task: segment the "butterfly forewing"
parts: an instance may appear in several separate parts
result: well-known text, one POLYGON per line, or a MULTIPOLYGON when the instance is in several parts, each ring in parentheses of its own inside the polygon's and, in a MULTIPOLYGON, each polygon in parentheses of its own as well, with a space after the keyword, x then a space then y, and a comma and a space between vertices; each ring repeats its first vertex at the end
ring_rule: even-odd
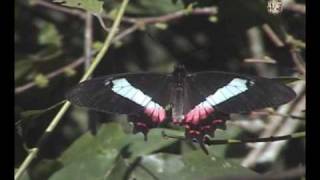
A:
POLYGON ((274 80, 265 78, 250 76, 246 76, 237 74, 221 72, 213 72, 202 72, 198 73, 190 74, 188 78, 191 84, 193 84, 201 95, 206 98, 201 100, 208 102, 217 110, 227 113, 239 113, 246 112, 267 107, 275 107, 288 102, 293 99, 295 95, 294 91, 290 88, 274 80))
POLYGON ((131 114, 139 112, 144 109, 144 105, 151 101, 155 102, 164 107, 168 104, 169 99, 168 85, 169 75, 165 75, 153 73, 136 73, 132 74, 121 74, 101 77, 92 79, 81 83, 73 89, 67 94, 67 99, 76 105, 85 107, 99 111, 105 112, 125 114, 131 114))

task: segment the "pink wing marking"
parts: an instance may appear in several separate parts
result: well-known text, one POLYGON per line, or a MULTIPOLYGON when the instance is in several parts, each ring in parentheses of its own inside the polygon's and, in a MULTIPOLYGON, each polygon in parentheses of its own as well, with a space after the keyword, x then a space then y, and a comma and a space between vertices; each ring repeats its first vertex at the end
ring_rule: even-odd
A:
POLYGON ((160 123, 163 122, 166 116, 166 112, 165 112, 164 108, 163 108, 159 105, 155 103, 151 102, 153 104, 146 107, 144 112, 150 117, 151 117, 152 121, 156 123, 160 123))
POLYGON ((198 124, 200 120, 207 118, 214 110, 214 108, 209 105, 205 102, 203 102, 196 106, 190 111, 186 114, 184 122, 185 121, 187 123, 198 124))

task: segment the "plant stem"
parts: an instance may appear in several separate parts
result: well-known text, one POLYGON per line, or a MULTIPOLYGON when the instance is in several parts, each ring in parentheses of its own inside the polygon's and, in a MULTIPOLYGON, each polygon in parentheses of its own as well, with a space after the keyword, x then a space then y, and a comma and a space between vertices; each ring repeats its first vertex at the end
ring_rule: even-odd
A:
POLYGON ((265 142, 271 142, 285 140, 301 138, 304 138, 305 136, 305 132, 298 132, 290 135, 278 136, 273 136, 264 138, 246 139, 240 140, 242 139, 224 139, 218 140, 220 139, 209 140, 204 143, 208 145, 213 145, 230 144, 239 144, 248 143, 265 142))
MULTIPOLYGON (((119 10, 116 18, 106 39, 102 48, 96 57, 93 62, 84 75, 81 79, 80 82, 81 82, 87 79, 93 72, 97 66, 101 61, 104 55, 105 55, 111 44, 111 40, 112 40, 116 33, 122 17, 123 15, 129 0, 123 0, 119 10)), ((45 131, 44 135, 40 138, 40 140, 38 144, 43 144, 41 143, 48 133, 51 133, 60 121, 65 113, 67 111, 71 104, 68 100, 62 107, 51 122, 45 131)), ((34 148, 33 148, 21 165, 15 174, 15 180, 18 180, 29 165, 39 152, 39 146, 38 146, 34 148)))

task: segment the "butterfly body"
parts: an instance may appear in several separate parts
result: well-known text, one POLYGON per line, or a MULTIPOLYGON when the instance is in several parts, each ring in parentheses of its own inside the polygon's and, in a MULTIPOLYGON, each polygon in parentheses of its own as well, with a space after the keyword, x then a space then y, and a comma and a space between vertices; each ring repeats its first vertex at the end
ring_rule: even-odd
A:
POLYGON ((160 124, 166 121, 185 127, 187 137, 202 142, 205 135, 212 135, 216 128, 224 128, 225 122, 229 117, 230 113, 250 112, 250 111, 267 107, 274 107, 288 102, 295 97, 294 91, 290 88, 272 79, 222 72, 213 71, 194 73, 188 73, 183 66, 177 66, 172 74, 144 73, 119 74, 95 78, 81 83, 73 89, 67 95, 67 99, 77 105, 104 112, 125 114, 129 115, 129 121, 133 122, 135 132, 141 132, 146 135, 150 129, 156 127, 160 124), (165 109, 169 104, 171 109, 165 109))

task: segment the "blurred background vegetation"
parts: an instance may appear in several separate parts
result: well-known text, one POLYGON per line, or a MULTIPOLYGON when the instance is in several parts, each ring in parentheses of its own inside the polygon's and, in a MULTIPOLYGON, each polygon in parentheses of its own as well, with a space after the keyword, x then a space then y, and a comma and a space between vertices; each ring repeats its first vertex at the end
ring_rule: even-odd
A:
MULTIPOLYGON (((117 73, 130 72, 153 71, 170 73, 176 63, 184 64, 189 72, 209 70, 226 71, 272 77, 282 77, 299 94, 296 100, 275 110, 269 109, 244 115, 234 115, 227 125, 227 131, 217 131, 215 138, 226 139, 233 138, 238 139, 285 135, 304 130, 305 90, 305 0, 282 0, 283 11, 278 14, 272 14, 267 11, 267 0, 130 0, 112 46, 94 72, 93 77, 117 73)), ((304 139, 259 144, 217 145, 209 147, 210 155, 205 155, 197 145, 190 142, 162 138, 160 129, 151 130, 148 142, 144 142, 142 134, 133 135, 125 116, 114 115, 92 112, 82 108, 72 106, 52 133, 40 147, 40 152, 23 175, 23 179, 208 179, 220 177, 255 177, 259 174, 275 176, 281 179, 285 177, 300 179, 304 176, 305 148, 304 139)), ((121 0, 56 0, 52 1, 38 0, 15 0, 15 140, 15 168, 19 167, 28 154, 28 148, 34 147, 59 109, 67 91, 78 82, 103 44, 119 8, 121 0)), ((167 134, 183 135, 183 129, 168 129, 164 127, 167 134)))

